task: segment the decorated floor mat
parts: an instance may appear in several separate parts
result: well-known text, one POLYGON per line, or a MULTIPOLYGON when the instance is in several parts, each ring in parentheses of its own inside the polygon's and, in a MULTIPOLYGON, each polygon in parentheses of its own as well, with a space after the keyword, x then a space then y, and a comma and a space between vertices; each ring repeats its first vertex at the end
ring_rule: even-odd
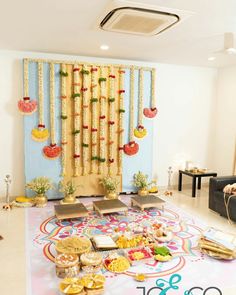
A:
MULTIPOLYGON (((58 285, 60 281, 56 276, 53 260, 55 256, 55 246, 56 241, 63 239, 72 235, 91 237, 97 234, 112 234, 115 229, 122 232, 133 223, 149 227, 153 221, 164 223, 172 229, 174 235, 172 240, 164 245, 170 249, 173 256, 172 260, 168 262, 162 262, 154 261, 136 266, 132 266, 126 273, 117 275, 109 272, 104 268, 101 272, 107 277, 106 284, 105 295, 142 294, 159 294, 163 295, 167 294, 186 295, 188 290, 195 287, 200 287, 204 290, 209 287, 222 288, 223 281, 218 278, 224 278, 224 286, 231 287, 236 289, 236 283, 233 279, 235 274, 236 262, 217 261, 200 253, 197 246, 199 237, 206 226, 170 203, 166 203, 164 212, 156 208, 146 210, 142 212, 134 208, 130 208, 127 216, 119 213, 110 215, 99 216, 94 212, 90 211, 88 218, 81 218, 63 221, 59 221, 53 216, 54 212, 54 203, 50 202, 47 207, 42 209, 36 208, 31 208, 27 209, 27 247, 29 252, 28 269, 29 294, 38 295, 54 295, 59 294, 58 285), (148 279, 144 282, 140 283, 134 280, 135 273, 144 273, 148 279)), ((88 209, 92 209, 92 198, 88 198, 81 201, 86 205, 88 209)), ((130 201, 129 197, 123 197, 123 201, 130 205, 130 201)), ((199 294, 192 290, 192 295, 199 294)))

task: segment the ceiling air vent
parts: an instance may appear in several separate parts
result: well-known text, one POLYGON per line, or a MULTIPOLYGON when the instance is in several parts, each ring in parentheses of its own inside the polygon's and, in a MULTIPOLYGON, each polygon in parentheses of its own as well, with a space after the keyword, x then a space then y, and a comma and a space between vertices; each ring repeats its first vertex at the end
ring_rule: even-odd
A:
POLYGON ((108 31, 123 33, 136 34, 146 36, 150 36, 158 34, 169 28, 175 24, 179 22, 180 18, 177 14, 167 12, 148 9, 135 7, 120 7, 110 11, 103 19, 100 24, 101 28, 108 31))

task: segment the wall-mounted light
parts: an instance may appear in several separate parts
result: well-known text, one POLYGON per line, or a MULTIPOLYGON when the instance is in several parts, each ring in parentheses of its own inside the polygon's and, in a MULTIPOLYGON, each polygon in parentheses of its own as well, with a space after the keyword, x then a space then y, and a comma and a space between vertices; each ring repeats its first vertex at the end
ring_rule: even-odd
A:
POLYGON ((213 61, 217 58, 213 56, 212 56, 210 57, 208 57, 208 61, 213 61))
POLYGON ((109 48, 109 46, 105 44, 104 44, 100 46, 100 49, 103 50, 108 50, 109 48))

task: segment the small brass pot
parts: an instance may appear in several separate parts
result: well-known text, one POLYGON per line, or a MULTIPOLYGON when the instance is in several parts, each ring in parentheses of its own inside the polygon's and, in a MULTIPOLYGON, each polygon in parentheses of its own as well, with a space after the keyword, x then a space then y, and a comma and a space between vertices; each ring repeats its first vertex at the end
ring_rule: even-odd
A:
POLYGON ((106 199, 110 199, 109 200, 113 199, 117 199, 118 198, 118 194, 115 192, 107 192, 106 195, 106 199))
POLYGON ((36 207, 41 208, 46 206, 47 204, 47 197, 43 194, 38 194, 34 199, 35 205, 36 207))
POLYGON ((143 188, 138 190, 138 195, 141 196, 146 196, 150 193, 149 192, 147 188, 143 188))
POLYGON ((76 197, 72 194, 68 194, 67 196, 66 194, 63 200, 63 203, 72 204, 76 203, 76 197))

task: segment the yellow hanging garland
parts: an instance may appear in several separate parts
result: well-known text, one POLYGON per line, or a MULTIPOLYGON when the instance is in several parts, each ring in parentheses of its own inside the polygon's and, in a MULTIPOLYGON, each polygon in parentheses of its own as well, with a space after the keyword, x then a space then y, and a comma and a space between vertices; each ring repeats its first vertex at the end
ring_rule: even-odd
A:
POLYGON ((21 114, 26 115, 30 115, 36 111, 37 109, 37 101, 35 100, 31 100, 29 96, 29 63, 28 59, 24 59, 23 65, 24 69, 24 95, 23 99, 19 100, 18 103, 18 108, 21 114))
POLYGON ((56 145, 55 125, 55 88, 54 69, 54 64, 52 63, 50 63, 50 126, 51 142, 49 146, 45 146, 43 149, 43 153, 46 158, 51 160, 55 159, 59 157, 61 153, 61 147, 56 145))
POLYGON ((66 70, 66 65, 62 63, 60 72, 61 76, 61 118, 62 122, 61 138, 62 149, 61 160, 62 170, 61 174, 62 176, 66 176, 66 159, 67 147, 66 149, 67 143, 67 99, 66 82, 66 78, 68 75, 67 71, 66 70))
POLYGON ((38 142, 42 142, 47 140, 49 136, 49 132, 48 129, 45 129, 44 116, 44 96, 43 77, 43 65, 40 61, 38 64, 38 91, 39 101, 38 116, 39 114, 38 128, 34 128, 31 133, 32 139, 38 142))
POLYGON ((100 106, 99 125, 100 133, 99 142, 100 146, 99 147, 99 156, 98 158, 99 162, 98 173, 101 174, 103 173, 104 168, 104 164, 106 160, 105 157, 105 131, 106 111, 106 102, 107 98, 106 93, 106 82, 105 71, 104 67, 101 67, 100 72, 100 76, 99 80, 100 84, 100 106))
POLYGON ((97 116, 97 112, 98 94, 98 68, 93 66, 91 68, 91 106, 91 134, 91 146, 92 144, 91 151, 91 173, 96 173, 96 162, 98 159, 98 147, 97 143, 98 135, 97 116))
POLYGON ((139 93, 138 110, 138 125, 136 129, 134 129, 134 133, 135 137, 140 138, 142 138, 146 136, 147 134, 147 130, 144 128, 143 123, 143 71, 141 68, 139 71, 139 93))
POLYGON ((118 136, 118 166, 117 175, 121 175, 122 173, 122 165, 123 147, 123 136, 124 132, 123 121, 125 111, 124 108, 124 97, 125 93, 124 84, 124 80, 125 70, 122 68, 120 68, 119 71, 119 92, 118 90, 119 96, 119 117, 118 136))
POLYGON ((143 113, 147 118, 154 118, 157 114, 158 111, 156 107, 155 88, 155 69, 152 69, 151 72, 151 108, 144 108, 143 113))
POLYGON ((89 143, 88 128, 89 128, 88 124, 88 120, 89 110, 88 111, 89 105, 89 94, 88 90, 89 84, 89 73, 88 66, 84 65, 82 70, 81 71, 83 84, 81 90, 83 97, 82 103, 83 115, 82 126, 83 130, 82 137, 82 155, 83 175, 87 175, 88 171, 87 172, 88 160, 88 153, 89 143))
POLYGON ((109 100, 108 98, 109 104, 109 111, 108 130, 108 174, 111 175, 112 173, 112 165, 114 162, 114 137, 115 117, 114 119, 115 113, 115 79, 114 70, 113 66, 110 67, 109 80, 109 100))
POLYGON ((80 70, 78 64, 73 65, 73 92, 72 97, 74 100, 74 129, 73 133, 74 137, 74 175, 76 178, 79 174, 80 153, 80 115, 81 117, 80 110, 80 92, 79 73, 80 70))
POLYGON ((131 156, 137 154, 139 150, 139 146, 134 140, 134 68, 131 68, 130 73, 130 112, 129 125, 130 123, 129 130, 129 143, 125 144, 124 147, 124 151, 127 155, 131 156))

